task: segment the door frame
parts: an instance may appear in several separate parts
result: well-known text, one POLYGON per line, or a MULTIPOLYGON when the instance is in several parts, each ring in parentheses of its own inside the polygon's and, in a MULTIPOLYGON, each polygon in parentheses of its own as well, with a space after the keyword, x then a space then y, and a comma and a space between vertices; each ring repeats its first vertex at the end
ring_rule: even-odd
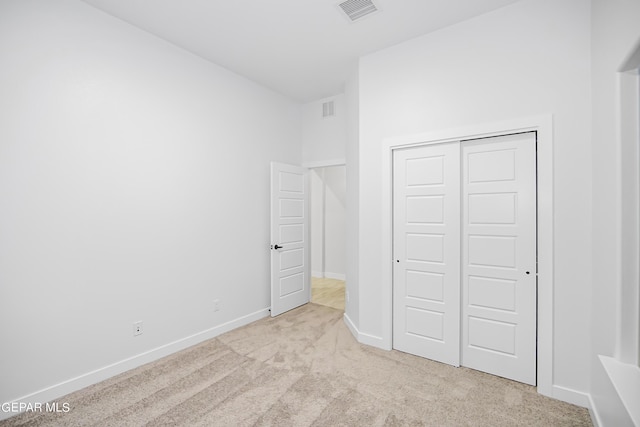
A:
POLYGON ((382 264, 383 291, 382 322, 382 339, 384 348, 392 349, 393 312, 393 150, 416 146, 534 131, 537 132, 537 220, 538 266, 537 343, 537 393, 552 397, 561 397, 554 393, 553 380, 553 266, 553 123, 553 118, 550 114, 492 123, 485 123, 439 131, 393 137, 383 140, 382 145, 382 259, 387 261, 382 264))
MULTIPOLYGON (((346 171, 346 159, 333 159, 335 160, 322 161, 306 162, 302 164, 302 167, 308 168, 310 172, 314 169, 323 169, 329 167, 335 167, 344 166, 346 171)), ((314 212, 311 207, 311 200, 309 212, 310 216, 310 221, 313 221, 314 212)), ((323 226, 322 246, 324 251, 325 246, 324 239, 324 235, 325 231, 323 226)), ((313 197, 313 192, 311 186, 311 180, 309 186, 310 193, 310 197, 313 197)), ((310 256, 312 259, 313 246, 310 242, 310 256)), ((325 257, 323 252, 323 276, 324 274, 324 269, 325 257)), ((325 207, 325 201, 323 196, 323 210, 325 207)), ((345 278, 343 279, 346 283, 346 270, 345 273, 345 278)), ((313 270, 311 273, 311 277, 313 277, 313 270)), ((324 220, 324 211, 323 214, 323 222, 324 220)), ((324 186, 324 179, 323 184, 324 186)))

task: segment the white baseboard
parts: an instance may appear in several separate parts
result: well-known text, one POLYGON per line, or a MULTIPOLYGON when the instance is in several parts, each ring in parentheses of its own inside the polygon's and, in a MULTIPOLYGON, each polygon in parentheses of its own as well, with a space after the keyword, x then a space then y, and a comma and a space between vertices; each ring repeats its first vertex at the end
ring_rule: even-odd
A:
POLYGON ((346 325, 355 339, 359 341, 358 336, 359 333, 355 325, 347 314, 346 311, 343 316, 344 321, 346 325))
POLYGON ((616 393, 619 401, 626 411, 629 418, 634 425, 640 426, 640 405, 637 404, 640 402, 640 369, 637 365, 622 362, 615 358, 602 355, 598 355, 600 361, 616 393))
POLYGON ((383 339, 379 337, 361 332, 358 329, 345 312, 344 317, 345 323, 358 342, 378 348, 385 350, 392 350, 385 343, 383 339))
POLYGON ((378 348, 389 351, 390 350, 389 346, 385 345, 384 338, 360 332, 358 341, 363 344, 369 345, 378 348))
MULTIPOLYGON (((589 409, 595 425, 597 419, 597 415, 594 416, 592 409, 594 407, 590 394, 565 387, 556 385, 552 385, 552 397, 559 400, 589 409)), ((360 343, 373 346, 385 350, 391 350, 382 338, 372 335, 360 332, 346 313, 344 315, 344 321, 351 333, 360 343)))
POLYGON ((594 402, 591 395, 589 395, 589 408, 588 406, 590 416, 594 427, 604 427, 601 419, 599 415, 594 402))
POLYGON ((324 277, 331 279, 342 280, 343 282, 346 278, 346 275, 342 273, 337 273, 325 272, 324 275, 324 277))
MULTIPOLYGON (((206 330, 101 368, 24 396, 9 402, 40 403, 50 402, 68 394, 156 360, 220 335, 268 316, 270 312, 268 307, 206 330)), ((592 411, 593 405, 589 394, 560 386, 553 385, 553 397, 566 402, 590 409, 594 424, 599 425, 597 415, 592 411)), ((363 344, 386 350, 390 350, 381 337, 361 332, 345 312, 343 318, 346 325, 356 340, 363 344)), ((0 411, 0 421, 9 418, 17 413, 0 411)))
POLYGON ((589 394, 565 387, 556 385, 552 385, 552 397, 559 400, 579 406, 586 408, 590 408, 591 407, 589 394))
MULTIPOLYGON (((266 308, 178 340, 123 360, 40 390, 5 403, 43 403, 52 401, 73 392, 156 360, 220 335, 224 333, 248 324, 270 315, 270 308, 266 308)), ((18 414, 16 412, 10 412, 0 411, 0 420, 6 419, 18 414)))
POLYGON ((345 281, 346 279, 346 275, 342 273, 338 273, 326 272, 312 271, 311 274, 313 278, 322 279, 322 278, 326 278, 340 280, 345 281))

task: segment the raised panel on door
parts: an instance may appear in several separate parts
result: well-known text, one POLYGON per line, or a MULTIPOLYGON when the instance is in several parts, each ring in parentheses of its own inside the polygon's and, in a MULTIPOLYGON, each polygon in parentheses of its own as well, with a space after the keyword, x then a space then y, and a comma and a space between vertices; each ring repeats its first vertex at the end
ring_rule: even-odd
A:
POLYGON ((272 162, 271 168, 271 315, 275 316, 306 303, 310 301, 309 221, 309 202, 307 169, 295 166, 272 162))
POLYGON ((535 132, 463 142, 462 149, 462 364, 468 367, 526 383, 536 385, 536 199, 535 132))
POLYGON ((460 283, 459 256, 460 240, 459 223, 460 200, 459 143, 449 143, 394 151, 393 177, 394 199, 394 236, 393 347, 398 350, 457 366, 459 365, 459 336, 460 320, 459 301, 460 283))

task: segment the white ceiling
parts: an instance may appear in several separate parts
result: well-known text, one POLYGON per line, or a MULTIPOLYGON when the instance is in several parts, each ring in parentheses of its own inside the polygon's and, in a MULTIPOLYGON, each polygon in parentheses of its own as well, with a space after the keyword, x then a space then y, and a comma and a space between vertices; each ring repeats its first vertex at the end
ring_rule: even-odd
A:
POLYGON ((87 3, 228 69, 300 102, 309 102, 341 93, 346 78, 360 56, 476 16, 518 1, 514 0, 374 0, 380 11, 352 23, 337 5, 339 0, 84 0, 87 3))

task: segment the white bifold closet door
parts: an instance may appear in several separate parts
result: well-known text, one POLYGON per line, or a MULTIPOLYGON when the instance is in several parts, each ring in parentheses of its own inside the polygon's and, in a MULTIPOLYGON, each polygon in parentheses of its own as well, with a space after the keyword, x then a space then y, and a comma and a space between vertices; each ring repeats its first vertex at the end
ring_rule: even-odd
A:
POLYGON ((535 132, 468 141, 424 146, 399 150, 394 155, 394 330, 394 348, 457 366, 461 365, 530 384, 536 383, 536 227, 535 132), (429 167, 429 172, 419 170, 421 165, 429 167))

